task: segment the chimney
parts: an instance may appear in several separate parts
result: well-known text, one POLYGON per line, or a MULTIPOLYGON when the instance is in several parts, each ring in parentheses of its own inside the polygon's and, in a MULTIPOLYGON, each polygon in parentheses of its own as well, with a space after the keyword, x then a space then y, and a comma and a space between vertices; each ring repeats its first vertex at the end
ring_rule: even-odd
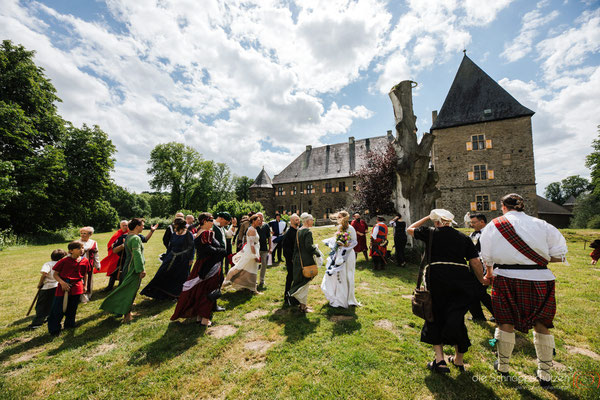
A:
POLYGON ((351 174, 354 172, 355 168, 356 155, 355 152, 355 139, 352 135, 350 138, 349 136, 349 173, 351 174))
POLYGON ((310 152, 312 149, 312 145, 307 145, 306 148, 306 152, 310 152))
POLYGON ((392 133, 392 130, 387 130, 387 137, 389 141, 393 141, 394 139, 394 137, 392 133))
POLYGON ((432 124, 435 123, 435 122, 437 118, 438 114, 437 110, 433 110, 435 111, 432 111, 432 124))
POLYGON ((355 143, 355 138, 352 136, 350 136, 349 139, 349 144, 352 145, 355 143))

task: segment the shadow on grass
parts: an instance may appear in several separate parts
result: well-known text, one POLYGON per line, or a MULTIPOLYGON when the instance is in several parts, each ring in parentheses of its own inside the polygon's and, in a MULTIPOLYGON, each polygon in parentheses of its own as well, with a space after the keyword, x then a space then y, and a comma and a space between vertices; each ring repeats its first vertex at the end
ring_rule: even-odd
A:
POLYGON ((135 323, 135 319, 144 318, 150 317, 158 314, 171 307, 175 308, 176 302, 168 299, 164 300, 158 300, 150 298, 146 298, 142 297, 142 300, 134 305, 132 309, 137 315, 134 319, 135 323))
POLYGON ((335 322, 332 331, 332 336, 336 336, 353 333, 355 331, 360 330, 362 326, 358 319, 355 306, 351 306, 346 309, 339 307, 332 307, 327 304, 321 307, 321 312, 325 314, 330 321, 335 322))
POLYGON ((220 299, 220 301, 227 301, 226 305, 225 307, 230 310, 250 300, 255 295, 251 291, 247 290, 237 290, 235 291, 230 291, 224 294, 220 299))
POLYGON ((159 339, 140 348, 133 353, 128 361, 128 365, 135 365, 137 366, 147 364, 155 365, 169 360, 183 353, 197 343, 197 337, 204 334, 206 328, 194 323, 190 324, 184 324, 176 322, 171 322, 164 333, 159 339))
POLYGON ((295 308, 291 307, 287 308, 284 308, 277 310, 270 315, 267 319, 273 322, 284 325, 284 333, 287 342, 294 343, 304 339, 305 337, 314 332, 320 323, 320 319, 312 320, 308 319, 306 314, 301 312, 295 308))
POLYGON ((443 399, 454 398, 458 399, 467 398, 494 399, 501 399, 492 389, 488 388, 482 383, 478 381, 477 376, 467 370, 454 379, 450 376, 433 372, 424 379, 425 384, 436 399, 443 399))

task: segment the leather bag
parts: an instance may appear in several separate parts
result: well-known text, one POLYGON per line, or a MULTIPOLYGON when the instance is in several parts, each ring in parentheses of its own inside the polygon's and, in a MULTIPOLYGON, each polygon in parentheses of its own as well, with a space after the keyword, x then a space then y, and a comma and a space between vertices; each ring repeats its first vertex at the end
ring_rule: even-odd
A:
POLYGON ((299 236, 299 229, 296 235, 297 243, 299 251, 299 256, 302 268, 302 273, 305 278, 310 279, 311 279, 318 275, 318 268, 316 264, 304 266, 303 263, 302 259, 302 255, 300 251, 299 236))
POLYGON ((416 287, 413 293, 412 302, 412 313, 428 322, 433 322, 434 318, 432 308, 432 301, 431 294, 425 287, 421 287, 422 279, 423 281, 424 270, 431 260, 431 252, 434 229, 430 228, 429 233, 429 240, 427 244, 427 256, 423 258, 420 268, 416 287))

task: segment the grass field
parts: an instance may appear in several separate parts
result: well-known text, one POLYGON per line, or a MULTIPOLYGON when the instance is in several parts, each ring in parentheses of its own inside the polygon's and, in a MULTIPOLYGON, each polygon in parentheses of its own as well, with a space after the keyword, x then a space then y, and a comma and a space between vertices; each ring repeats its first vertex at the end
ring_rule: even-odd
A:
MULTIPOLYGON (((582 247, 600 232, 565 230, 569 244, 569 265, 551 264, 557 279, 556 355, 554 372, 555 390, 542 390, 534 379, 536 367, 532 335, 517 334, 517 342, 511 364, 511 382, 500 382, 492 367, 495 356, 488 342, 493 336, 494 326, 490 323, 466 322, 473 345, 466 356, 467 372, 461 374, 454 367, 448 377, 432 374, 424 367, 433 357, 432 348, 419 341, 422 321, 411 314, 409 297, 413 289, 418 268, 415 264, 401 269, 391 263, 385 271, 374 272, 360 255, 356 275, 356 296, 363 306, 347 310, 329 309, 319 287, 323 272, 310 287, 309 303, 316 311, 306 316, 281 306, 285 277, 284 266, 273 266, 267 272, 267 288, 264 295, 253 297, 243 293, 227 292, 219 302, 228 311, 214 315, 215 326, 205 330, 195 323, 169 322, 175 303, 157 302, 138 295, 134 308, 137 317, 128 325, 98 309, 105 294, 96 293, 92 302, 80 306, 77 317, 79 325, 55 338, 50 337, 45 328, 34 331, 25 329, 33 317, 24 317, 36 290, 41 265, 48 260, 52 250, 67 244, 15 247, 0 252, 0 399, 112 399, 116 398, 305 399, 439 399, 600 398, 600 389, 592 385, 592 375, 600 372, 599 304, 600 267, 589 266, 588 250, 582 247)), ((149 281, 159 266, 157 257, 163 250, 160 231, 145 247, 148 274, 142 285, 149 281)), ((315 237, 320 240, 332 234, 334 228, 315 228, 315 237)), ((93 235, 104 250, 110 233, 93 235)), ((102 289, 109 280, 104 276, 96 276, 96 289, 102 289)))

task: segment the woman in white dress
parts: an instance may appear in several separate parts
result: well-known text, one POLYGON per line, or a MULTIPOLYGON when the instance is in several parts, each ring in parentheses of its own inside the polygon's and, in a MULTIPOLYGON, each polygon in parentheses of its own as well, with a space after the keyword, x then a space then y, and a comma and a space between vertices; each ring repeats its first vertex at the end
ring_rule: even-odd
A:
POLYGON ((347 308, 352 305, 359 306, 360 304, 355 297, 355 291, 354 278, 356 262, 356 257, 355 253, 352 249, 358 244, 356 231, 349 223, 349 214, 345 210, 338 212, 337 219, 339 232, 348 232, 350 236, 350 240, 344 248, 346 256, 342 264, 336 266, 335 271, 330 275, 325 272, 321 286, 322 291, 332 307, 340 307, 347 308))
POLYGON ((261 220, 259 215, 253 215, 250 219, 250 226, 246 233, 246 243, 241 250, 232 258, 233 266, 229 271, 223 283, 223 287, 231 284, 234 289, 247 289, 257 294, 261 294, 257 290, 257 274, 260 263, 259 242, 259 237, 256 230, 261 224, 261 220))
POLYGON ((80 239, 84 246, 84 254, 81 255, 85 258, 88 259, 90 267, 88 271, 88 276, 86 292, 81 297, 81 302, 86 303, 91 299, 93 288, 93 276, 94 272, 99 272, 101 267, 97 243, 95 240, 91 239, 92 234, 94 233, 94 228, 90 226, 87 226, 80 229, 80 239))

